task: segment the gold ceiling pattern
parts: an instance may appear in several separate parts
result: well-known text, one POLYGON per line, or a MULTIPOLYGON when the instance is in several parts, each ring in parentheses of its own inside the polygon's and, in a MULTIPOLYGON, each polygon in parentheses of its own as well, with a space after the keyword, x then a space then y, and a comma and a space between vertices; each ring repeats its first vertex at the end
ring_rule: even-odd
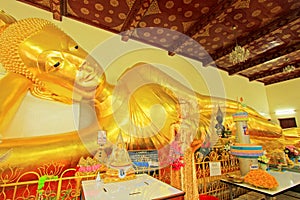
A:
POLYGON ((204 66, 208 66, 214 63, 219 69, 227 71, 229 75, 237 74, 246 77, 251 81, 255 80, 268 85, 300 77, 299 61, 300 33, 300 0, 175 0, 98 0, 94 1, 90 0, 19 0, 26 3, 52 12, 54 19, 62 20, 62 15, 121 35, 124 41, 131 39, 137 40, 165 49, 170 55, 179 54, 203 62, 204 66), (250 56, 246 62, 238 64, 231 64, 228 55, 237 43, 250 51, 250 56), (290 73, 283 72, 283 68, 292 64, 296 69, 290 73), (233 26, 237 27, 236 32, 233 32, 233 26), (208 53, 211 58, 206 58, 208 53), (183 33, 187 37, 182 37, 183 33))

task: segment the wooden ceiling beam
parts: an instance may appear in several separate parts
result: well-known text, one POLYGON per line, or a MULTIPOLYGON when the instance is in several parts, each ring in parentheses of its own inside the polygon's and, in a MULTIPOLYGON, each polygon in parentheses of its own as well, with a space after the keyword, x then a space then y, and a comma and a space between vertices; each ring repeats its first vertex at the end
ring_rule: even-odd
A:
MULTIPOLYGON (((284 26, 292 22, 300 17, 300 11, 299 9, 295 9, 295 11, 286 13, 281 17, 276 20, 273 21, 267 25, 263 27, 248 34, 247 36, 240 38, 236 39, 239 41, 239 46, 243 46, 258 39, 267 34, 274 31, 280 27, 284 26)), ((235 46, 237 44, 233 43, 235 44, 230 45, 226 48, 225 49, 221 48, 217 50, 216 49, 216 53, 211 55, 212 59, 216 60, 230 53, 235 46)), ((204 63, 204 65, 208 64, 209 63, 204 63)))
POLYGON ((47 0, 49 1, 47 5, 48 6, 44 6, 47 4, 42 4, 46 2, 43 2, 26 0, 18 0, 16 1, 22 2, 35 7, 51 12, 53 15, 53 19, 57 20, 62 21, 62 16, 66 16, 67 14, 67 0, 47 0))
POLYGON ((188 38, 193 38, 196 34, 213 20, 223 13, 228 7, 230 7, 234 0, 224 0, 219 3, 215 7, 210 13, 210 14, 206 16, 202 16, 201 19, 200 19, 184 33, 184 36, 179 37, 173 44, 170 48, 169 46, 169 50, 168 54, 172 56, 175 55, 176 51, 179 50, 187 39, 188 38))
POLYGON ((245 63, 241 63, 232 67, 232 69, 228 70, 228 74, 231 75, 232 75, 236 74, 240 72, 256 66, 263 63, 271 60, 285 55, 291 53, 300 49, 300 42, 298 42, 296 43, 291 45, 284 48, 281 46, 279 46, 275 48, 261 54, 259 58, 253 60, 249 60, 246 62, 245 63))
POLYGON ((50 5, 51 9, 50 7, 52 14, 53 12, 53 18, 56 20, 62 21, 62 16, 66 16, 67 12, 67 0, 59 0, 61 1, 54 0, 50 0, 50 5))
POLYGON ((264 83, 265 86, 281 82, 289 80, 295 79, 300 77, 300 73, 298 72, 296 72, 296 73, 285 76, 284 76, 281 78, 274 78, 269 81, 264 83))
POLYGON ((129 41, 127 40, 131 37, 133 30, 137 28, 139 23, 143 18, 143 17, 147 11, 151 4, 153 0, 136 0, 133 5, 121 29, 122 40, 125 41, 129 41))
POLYGON ((293 65, 296 68, 300 68, 300 62, 296 63, 296 62, 288 64, 287 64, 280 68, 279 68, 269 71, 262 73, 258 73, 250 77, 249 76, 249 81, 253 81, 265 78, 271 76, 278 74, 279 74, 283 73, 283 69, 287 66, 289 65, 293 65))

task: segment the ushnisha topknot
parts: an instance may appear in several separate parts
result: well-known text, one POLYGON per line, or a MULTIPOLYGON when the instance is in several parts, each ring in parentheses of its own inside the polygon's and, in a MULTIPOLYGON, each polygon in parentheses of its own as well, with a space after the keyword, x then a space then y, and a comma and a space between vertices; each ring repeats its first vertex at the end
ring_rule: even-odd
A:
POLYGON ((0 35, 1 33, 1 32, 11 24, 16 22, 17 20, 12 16, 6 13, 5 11, 1 10, 0 11, 0 35))
POLYGON ((47 26, 52 26, 57 29, 58 29, 54 24, 47 20, 38 18, 26 18, 28 19, 23 19, 15 22, 10 25, 0 33, 0 61, 7 72, 11 72, 23 75, 34 83, 34 85, 40 88, 43 86, 42 82, 37 79, 32 72, 28 70, 28 69, 23 62, 18 52, 18 48, 21 43, 28 38, 36 34, 40 31, 47 26))

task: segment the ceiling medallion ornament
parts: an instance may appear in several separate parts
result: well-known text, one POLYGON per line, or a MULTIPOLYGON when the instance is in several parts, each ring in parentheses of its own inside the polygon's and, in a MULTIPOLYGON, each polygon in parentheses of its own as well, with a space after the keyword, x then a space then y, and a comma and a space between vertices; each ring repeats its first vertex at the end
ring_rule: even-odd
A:
MULTIPOLYGON (((237 40, 238 39, 236 39, 236 47, 235 45, 235 47, 229 55, 229 59, 233 64, 237 64, 243 62, 245 62, 248 58, 250 54, 249 50, 246 49, 238 45, 237 40)), ((233 26, 234 33, 235 37, 236 38, 236 34, 235 29, 236 31, 236 26, 233 26)))

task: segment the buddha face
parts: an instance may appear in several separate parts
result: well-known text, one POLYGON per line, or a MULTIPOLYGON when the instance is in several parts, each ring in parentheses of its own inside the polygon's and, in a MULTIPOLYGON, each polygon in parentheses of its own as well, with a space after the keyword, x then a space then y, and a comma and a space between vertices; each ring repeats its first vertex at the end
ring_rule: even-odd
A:
POLYGON ((89 99, 93 98, 95 89, 103 82, 105 77, 101 68, 94 59, 88 56, 87 52, 80 48, 76 42, 62 31, 56 27, 47 25, 40 31, 24 40, 19 46, 19 54, 27 69, 32 72, 34 76, 42 82, 45 90, 51 94, 52 99, 67 103, 71 103, 72 101, 79 101, 82 99, 89 99))

